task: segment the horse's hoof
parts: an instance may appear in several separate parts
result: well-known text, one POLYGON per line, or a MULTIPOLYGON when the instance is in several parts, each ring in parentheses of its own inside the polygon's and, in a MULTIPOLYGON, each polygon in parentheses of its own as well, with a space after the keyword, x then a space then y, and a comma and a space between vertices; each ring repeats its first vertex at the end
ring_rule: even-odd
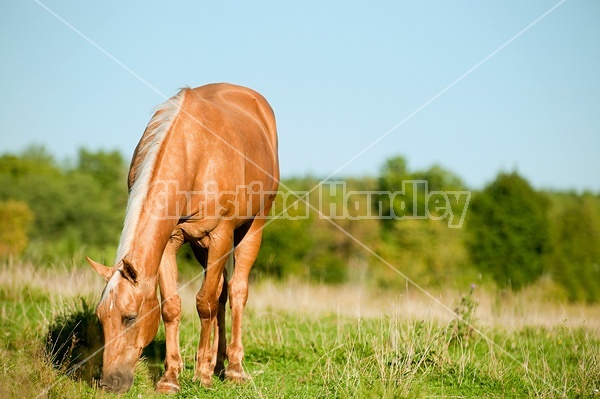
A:
POLYGON ((248 382, 252 377, 242 371, 243 372, 227 370, 225 372, 225 380, 228 381, 239 384, 242 384, 248 382))
POLYGON ((179 384, 177 382, 159 381, 156 387, 156 392, 166 394, 175 394, 179 392, 180 392, 181 388, 179 384))
POLYGON ((216 367, 214 369, 213 375, 217 377, 222 381, 225 379, 225 371, 226 371, 225 367, 221 364, 222 365, 216 365, 216 367))
POLYGON ((199 381, 201 385, 205 388, 212 388, 213 381, 212 380, 212 376, 206 377, 195 375, 192 380, 195 382, 197 382, 199 381))

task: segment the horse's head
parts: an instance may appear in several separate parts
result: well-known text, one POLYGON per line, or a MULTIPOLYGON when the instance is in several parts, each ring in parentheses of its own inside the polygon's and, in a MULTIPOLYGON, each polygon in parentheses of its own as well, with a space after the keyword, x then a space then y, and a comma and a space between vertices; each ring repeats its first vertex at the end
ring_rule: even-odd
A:
POLYGON ((112 392, 120 393, 128 391, 132 384, 135 366, 143 350, 154 338, 157 332, 160 316, 159 304, 156 294, 156 282, 138 278, 138 274, 132 265, 125 260, 113 268, 105 266, 87 258, 91 266, 106 279, 107 285, 104 291, 96 312, 103 326, 105 341, 103 356, 103 372, 100 384, 102 388, 112 392))

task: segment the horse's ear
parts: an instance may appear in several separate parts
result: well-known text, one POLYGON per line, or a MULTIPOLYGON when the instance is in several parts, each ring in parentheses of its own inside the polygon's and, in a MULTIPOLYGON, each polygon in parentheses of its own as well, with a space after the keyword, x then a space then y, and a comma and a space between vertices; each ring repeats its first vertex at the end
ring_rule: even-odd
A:
POLYGON ((122 269, 118 269, 124 277, 135 285, 137 282, 137 273, 131 263, 125 259, 122 260, 123 265, 122 269))
POLYGON ((97 272, 107 281, 111 278, 114 272, 115 271, 111 268, 99 263, 94 261, 88 257, 86 257, 86 259, 93 269, 97 272))

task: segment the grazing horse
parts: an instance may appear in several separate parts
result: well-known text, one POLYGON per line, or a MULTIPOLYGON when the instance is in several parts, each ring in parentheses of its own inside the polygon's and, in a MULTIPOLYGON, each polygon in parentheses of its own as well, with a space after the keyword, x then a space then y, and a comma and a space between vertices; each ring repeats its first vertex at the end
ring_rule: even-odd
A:
POLYGON ((87 258, 88 262, 107 282, 96 311, 102 324, 105 338, 101 387, 112 392, 126 392, 132 385, 134 369, 143 349, 155 338, 161 313, 165 325, 166 343, 165 373, 157 384, 156 391, 174 393, 180 390, 178 376, 183 367, 179 343, 179 329, 181 302, 177 289, 176 253, 185 242, 190 243, 196 257, 205 269, 204 281, 196 297, 197 312, 202 322, 194 378, 209 387, 214 373, 233 381, 244 381, 247 377, 242 368, 242 315, 248 295, 248 276, 259 250, 264 224, 279 184, 276 126, 272 109, 261 95, 247 88, 226 84, 212 84, 193 89, 186 88, 158 107, 134 152, 128 177, 129 195, 125 220, 114 267, 108 267, 87 258), (225 341, 225 305, 228 296, 230 301, 232 324, 229 347, 225 341), (225 264, 232 250, 235 268, 228 282, 225 276, 225 264), (157 299, 157 285, 160 289, 161 301, 157 299), (214 337, 211 345, 211 333, 214 329, 214 337))

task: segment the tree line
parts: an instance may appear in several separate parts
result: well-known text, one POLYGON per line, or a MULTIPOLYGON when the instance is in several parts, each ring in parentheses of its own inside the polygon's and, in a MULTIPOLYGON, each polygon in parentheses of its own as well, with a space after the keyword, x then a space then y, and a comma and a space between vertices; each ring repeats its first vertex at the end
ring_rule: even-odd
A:
MULTIPOLYGON (((466 286, 474 282, 492 285, 502 289, 518 290, 545 279, 559 296, 572 301, 597 302, 600 298, 600 200, 599 194, 535 190, 526 179, 515 172, 500 172, 493 181, 480 190, 469 190, 458 176, 438 165, 422 170, 412 170, 403 156, 385 160, 377 177, 346 178, 341 182, 323 182, 311 176, 284 179, 265 230, 262 247, 253 271, 253 278, 300 279, 322 283, 360 282, 392 289, 404 288, 407 277, 425 287, 466 286)), ((111 264, 121 232, 127 198, 127 162, 119 152, 79 150, 75 161, 59 162, 42 147, 31 147, 20 153, 0 155, 0 257, 22 257, 41 264, 63 262, 67 259, 78 265, 88 253, 111 264)), ((197 271, 189 251, 181 251, 179 258, 183 270, 197 271)))

